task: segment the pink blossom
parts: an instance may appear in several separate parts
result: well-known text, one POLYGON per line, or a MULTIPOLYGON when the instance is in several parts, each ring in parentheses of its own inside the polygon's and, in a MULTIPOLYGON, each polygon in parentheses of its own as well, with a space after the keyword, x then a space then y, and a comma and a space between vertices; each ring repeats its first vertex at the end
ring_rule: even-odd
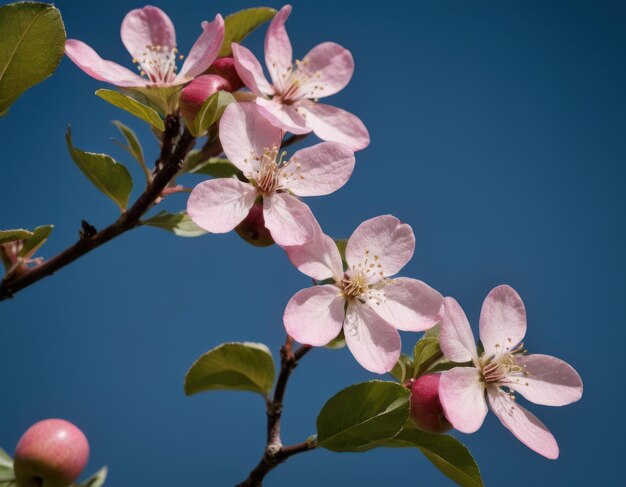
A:
POLYGON ((214 179, 203 182, 196 186, 190 196, 187 206, 189 215, 198 226, 212 233, 224 233, 233 229, 246 218, 256 200, 261 197, 263 204, 263 219, 275 242, 282 246, 303 244, 313 239, 318 224, 308 206, 299 200, 297 196, 314 196, 330 194, 344 185, 352 174, 355 161, 353 152, 345 145, 334 142, 325 142, 298 151, 288 160, 284 160, 285 153, 278 154, 283 134, 282 130, 269 124, 254 103, 236 103, 228 106, 220 120, 220 138, 224 152, 230 161, 243 172, 248 181, 244 182, 237 179, 214 179))
POLYGON ((224 19, 218 14, 213 22, 202 22, 203 31, 194 44, 179 73, 176 64, 177 58, 182 58, 177 49, 175 29, 169 17, 159 8, 152 6, 145 6, 144 8, 132 10, 124 18, 121 28, 122 42, 131 55, 142 76, 114 62, 102 59, 91 47, 79 40, 67 39, 65 51, 68 57, 81 69, 94 78, 120 87, 135 88, 155 86, 163 87, 184 84, 206 71, 216 58, 223 42, 224 34, 224 19))
POLYGON ((244 83, 258 97, 256 101, 264 114, 274 125, 295 134, 303 134, 313 132, 323 140, 339 142, 346 144, 355 151, 363 149, 369 145, 369 134, 363 123, 355 115, 335 107, 318 103, 317 99, 332 95, 343 89, 348 83, 354 71, 354 62, 350 51, 335 43, 327 42, 317 45, 300 61, 293 62, 292 47, 284 25, 291 12, 291 5, 285 5, 276 15, 269 26, 265 40, 265 61, 272 80, 272 85, 267 81, 260 63, 251 51, 237 43, 232 44, 236 70, 244 83))
POLYGON ((480 428, 488 411, 487 403, 504 426, 529 448, 550 459, 556 459, 560 453, 556 440, 543 423, 515 401, 514 393, 518 393, 530 401, 540 405, 563 406, 579 400, 582 395, 582 382, 576 371, 562 360, 546 355, 526 355, 522 342, 526 332, 526 314, 524 305, 519 295, 510 286, 502 285, 493 289, 484 300, 480 317, 480 338, 485 351, 479 356, 469 323, 463 310, 453 298, 445 298, 440 344, 446 358, 456 363, 471 362, 474 366, 462 366, 453 368, 442 375, 439 388, 440 399, 447 418, 458 431, 471 434, 480 428))
POLYGON ((440 321, 443 296, 422 281, 401 277, 389 280, 406 265, 414 253, 415 239, 412 228, 389 214, 364 221, 354 232, 347 243, 346 252, 347 269, 344 273, 341 257, 333 239, 319 231, 311 244, 286 249, 291 261, 300 271, 317 280, 333 280, 331 284, 319 285, 302 290, 295 294, 289 302, 284 313, 284 322, 287 332, 299 342, 316 346, 324 346, 336 337, 343 328, 347 345, 354 357, 365 369, 377 373, 385 373, 392 369, 400 356, 401 342, 398 330, 418 332, 429 329, 440 321))

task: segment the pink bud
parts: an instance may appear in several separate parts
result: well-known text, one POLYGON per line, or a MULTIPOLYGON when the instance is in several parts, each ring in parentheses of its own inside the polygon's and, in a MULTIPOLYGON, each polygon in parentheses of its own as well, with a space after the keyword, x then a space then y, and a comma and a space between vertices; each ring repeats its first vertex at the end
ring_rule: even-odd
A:
POLYGON ((39 422, 30 427, 19 440, 15 451, 14 470, 18 487, 68 487, 76 481, 86 465, 89 457, 89 444, 83 432, 70 422, 60 419, 48 419, 39 422))
POLYGON ((182 114, 187 123, 192 123, 201 107, 204 102, 212 95, 218 91, 231 91, 231 87, 227 80, 215 74, 208 74, 197 77, 182 90, 179 100, 179 107, 182 114))
POLYGON ((269 231, 265 226, 264 221, 262 205, 258 203, 255 203, 247 216, 235 229, 241 238, 255 246, 264 247, 272 245, 274 241, 269 231))
POLYGON ((236 70, 234 60, 232 57, 217 58, 210 67, 207 72, 211 74, 216 74, 222 77, 228 81, 231 87, 231 91, 236 91, 243 87, 244 85, 236 70))
POLYGON ((412 381, 410 401, 411 409, 411 417, 416 426, 423 431, 434 433, 442 433, 450 429, 451 425, 446 418, 440 401, 438 391, 440 378, 440 374, 436 373, 422 376, 412 381))

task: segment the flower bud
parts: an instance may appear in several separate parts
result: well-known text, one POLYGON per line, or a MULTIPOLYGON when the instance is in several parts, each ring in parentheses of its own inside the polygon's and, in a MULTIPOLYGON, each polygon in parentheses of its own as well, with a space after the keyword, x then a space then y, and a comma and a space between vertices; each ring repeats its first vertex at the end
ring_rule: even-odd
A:
POLYGON ((427 432, 436 433, 442 433, 448 431, 451 427, 451 425, 445 416, 439 397, 438 389, 441 375, 437 373, 425 375, 411 381, 410 411, 411 417, 415 425, 420 429, 427 432))
POLYGON ((231 91, 231 87, 228 81, 219 75, 213 74, 208 74, 197 77, 182 90, 179 100, 179 107, 182 115, 187 123, 191 124, 205 101, 212 95, 218 91, 222 90, 227 91, 231 91))
POLYGON ((89 457, 89 444, 83 432, 70 422, 60 419, 48 419, 39 422, 30 427, 19 440, 16 448, 14 462, 14 471, 18 487, 68 487, 76 481, 86 465, 89 457))
POLYGON ((255 246, 264 247, 272 245, 274 241, 269 231, 265 226, 264 221, 262 204, 258 203, 255 203, 246 217, 235 229, 241 238, 255 246))
POLYGON ((232 57, 217 58, 206 72, 210 74, 217 74, 228 81, 233 92, 238 90, 244 86, 244 84, 240 78, 236 70, 234 60, 232 57))

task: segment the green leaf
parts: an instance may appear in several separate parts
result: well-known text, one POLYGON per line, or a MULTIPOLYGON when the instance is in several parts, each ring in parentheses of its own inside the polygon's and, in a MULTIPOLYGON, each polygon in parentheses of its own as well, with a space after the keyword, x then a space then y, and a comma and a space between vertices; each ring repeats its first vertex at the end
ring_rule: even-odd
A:
POLYGON ((152 108, 139 102, 133 98, 119 92, 113 90, 103 89, 99 89, 94 93, 98 96, 113 105, 147 122, 156 128, 161 131, 165 130, 164 122, 156 111, 152 108))
POLYGON ((477 464, 467 448, 452 436, 428 433, 419 430, 413 427, 407 427, 396 436, 387 446, 394 447, 416 447, 446 476, 463 487, 483 487, 483 481, 477 464))
POLYGON ((52 230, 54 226, 52 225, 43 225, 35 228, 31 237, 23 241, 23 246, 21 250, 18 255, 19 257, 30 258, 46 241, 52 230))
POLYGON ((258 343, 242 342, 244 343, 225 343, 211 350, 200 357, 191 367, 185 377, 185 394, 190 395, 209 390, 242 390, 255 392, 265 396, 269 393, 274 382, 275 368, 271 353, 265 345, 258 343))
POLYGON ((337 239, 336 238, 335 243, 339 251, 344 267, 344 269, 348 267, 347 265, 346 256, 346 249, 348 241, 347 239, 337 239))
POLYGON ((272 19, 277 13, 276 9, 265 7, 260 7, 247 9, 228 15, 225 19, 225 34, 223 44, 218 57, 230 56, 232 53, 231 43, 241 41, 262 24, 272 19))
POLYGON ((194 136, 198 137, 206 133, 206 131, 220 119, 224 111, 229 104, 235 101, 234 96, 230 93, 223 91, 218 91, 205 100, 189 129, 194 136))
POLYGON ((414 370, 412 376, 413 377, 418 377, 422 375, 438 361, 444 357, 440 348, 438 336, 425 334, 416 344, 414 348, 413 355, 414 370))
POLYGON ((123 148, 127 150, 142 166, 145 165, 145 161, 142 147, 134 131, 119 121, 113 121, 112 123, 116 126, 126 140, 127 145, 120 144, 123 148))
POLYGON ((324 406, 317 419, 317 431, 319 445, 327 449, 338 452, 362 452, 384 444, 396 435, 402 428, 409 416, 409 390, 401 385, 393 382, 372 381, 351 386, 341 391, 329 400, 324 406))
POLYGON ((33 236, 33 232, 23 229, 13 229, 9 230, 0 230, 0 245, 3 244, 8 243, 19 240, 23 240, 33 236))
POLYGON ((118 163, 111 157, 107 155, 88 152, 83 151, 75 148, 72 143, 71 132, 69 128, 66 137, 66 139, 69 151, 72 158, 77 165, 89 180, 101 191, 115 202, 123 212, 126 208, 132 187, 132 178, 126 167, 118 163))
POLYGON ((190 152, 187 158, 182 172, 196 174, 208 175, 217 178, 226 178, 234 176, 240 172, 238 168, 231 163, 228 159, 215 157, 205 158, 202 154, 202 150, 196 150, 190 152))
POLYGON ((85 481, 79 484, 76 484, 76 487, 102 487, 105 483, 108 473, 108 467, 104 467, 90 477, 85 481))
POLYGON ((413 363, 412 358, 405 354, 401 354, 398 361, 394 367, 389 373, 396 379, 401 383, 403 383, 409 378, 413 377, 413 363))
POLYGON ((11 458, 4 450, 0 448, 0 487, 16 487, 15 478, 13 468, 13 462, 11 458))
POLYGON ((346 345, 345 335, 343 329, 342 329, 338 336, 329 342, 325 347, 325 348, 332 349, 341 349, 345 347, 346 345))
POLYGON ((195 237, 204 235, 208 233, 196 225, 185 212, 173 214, 166 211, 161 211, 158 214, 147 220, 142 221, 142 224, 163 229, 171 232, 178 236, 185 237, 195 237))
POLYGON ((2 40, 0 44, 0 116, 5 115, 10 106, 23 92, 47 78, 55 71, 63 56, 66 37, 64 26, 59 10, 48 3, 13 3, 0 7, 0 31, 2 40))

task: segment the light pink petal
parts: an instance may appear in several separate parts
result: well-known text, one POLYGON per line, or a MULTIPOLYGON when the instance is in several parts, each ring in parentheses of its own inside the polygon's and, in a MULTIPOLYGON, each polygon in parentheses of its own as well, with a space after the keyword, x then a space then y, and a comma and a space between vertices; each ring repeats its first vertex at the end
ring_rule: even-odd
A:
POLYGON ((491 290, 483 302, 480 317, 480 338, 485 350, 485 356, 491 356, 514 349, 524 338, 526 331, 526 314, 524 305, 520 297, 514 289, 507 285, 501 285, 491 290))
POLYGON ((481 427, 488 411, 485 395, 485 387, 478 370, 473 367, 457 367, 442 373, 439 385, 439 396, 446 418, 456 429, 464 433, 473 433, 481 427))
POLYGON ((559 455, 559 447, 554 437, 543 423, 530 412, 521 406, 507 393, 494 386, 488 388, 488 397, 491 408, 504 426, 518 439, 529 448, 549 459, 556 459, 559 455))
POLYGON ((152 6, 147 6, 143 8, 131 10, 125 17, 121 26, 121 36, 123 44, 132 56, 136 59, 141 60, 146 52, 148 46, 164 46, 170 48, 176 48, 176 37, 174 25, 168 16, 159 8, 152 6))
POLYGON ((291 5, 284 5, 279 11, 272 20, 268 28, 265 39, 265 59, 268 70, 275 86, 280 88, 291 72, 293 55, 292 48, 287 32, 284 25, 291 12, 291 5))
POLYGON ((510 382, 506 385, 518 392, 528 400, 537 404, 551 406, 563 406, 577 401, 582 397, 583 386, 581 378, 574 368, 558 358, 546 355, 534 354, 530 355, 514 355, 515 364, 524 367, 524 374, 520 374, 519 377, 509 376, 510 382))
POLYGON ((379 316, 399 330, 416 332, 426 330, 436 325, 441 319, 440 311, 443 304, 443 298, 441 294, 423 282, 415 279, 405 278, 397 278, 384 283, 379 290, 372 290, 368 295, 368 304, 379 316))
POLYGON ((317 280, 323 280, 331 278, 340 279, 343 273, 343 268, 340 254, 334 240, 319 229, 312 240, 306 244, 298 246, 289 246, 284 248, 295 267, 303 273, 317 280))
POLYGON ((237 73, 244 84, 248 88, 254 93, 258 95, 272 95, 274 90, 265 77, 262 67, 257 59, 249 49, 234 42, 232 45, 233 56, 237 73))
POLYGON ((411 227, 393 216, 389 215, 383 215, 365 221, 358 226, 349 239, 346 248, 346 260, 350 269, 355 267, 368 275, 370 284, 378 281, 383 278, 397 274, 409 261, 413 255, 415 247, 415 238, 411 227))
POLYGON ((306 100, 302 100, 297 106, 300 115, 306 119, 306 126, 316 134, 322 140, 344 143, 354 151, 362 150, 369 145, 370 141, 369 133, 361 120, 353 114, 341 109, 328 105, 321 104, 306 100))
POLYGON ((256 102, 260 110, 270 123, 277 127, 294 134, 302 134, 311 132, 311 129, 306 126, 306 121, 299 111, 298 104, 288 105, 284 105, 277 101, 258 97, 256 102))
POLYGON ((263 197, 263 202, 265 226, 270 232, 275 242, 281 246, 286 246, 303 245, 312 240, 315 236, 316 229, 319 225, 308 206, 287 193, 276 193, 263 197))
POLYGON ((332 95, 340 91, 347 85, 351 78, 354 70, 354 61, 350 51, 335 43, 331 42, 325 42, 313 48, 303 59, 300 65, 303 72, 310 81, 302 86, 299 90, 309 92, 307 98, 320 98, 332 95))
POLYGON ((344 332, 347 345, 353 355, 360 365, 372 372, 382 374, 391 370, 395 365, 400 355, 401 349, 401 341, 398 331, 375 313, 367 306, 353 300, 348 305, 344 326, 344 332))
POLYGON ((478 359, 477 350, 475 342, 469 322, 463 310, 455 299, 447 296, 444 300, 444 309, 442 319, 442 323, 439 340, 441 349, 447 359, 453 362, 460 363, 467 362, 472 360, 476 363, 478 359))
POLYGON ((308 288, 300 291, 293 296, 286 307, 283 319, 287 333, 300 343, 316 346, 324 346, 340 334, 345 314, 344 306, 345 301, 338 288, 332 284, 308 288))
POLYGON ((224 37, 224 21, 221 15, 217 14, 214 21, 210 23, 205 21, 201 23, 203 31, 192 47, 179 73, 176 78, 176 83, 186 82, 205 72, 217 57, 222 45, 224 37))
POLYGON ((228 179, 224 178, 209 180, 198 184, 191 193, 187 203, 187 211, 193 222, 202 228, 213 233, 225 233, 235 228, 248 214, 256 199, 256 190, 249 184, 243 183, 235 179, 228 179))
POLYGON ((220 140, 224 151, 229 160, 245 174, 250 174, 259 169, 259 160, 265 149, 277 148, 281 145, 282 133, 280 129, 273 126, 267 122, 254 103, 245 102, 243 103, 231 103, 224 112, 220 121, 220 140))
POLYGON ((352 174, 355 162, 354 154, 346 145, 330 142, 326 142, 297 151, 292 157, 281 173, 281 185, 285 187, 298 196, 317 196, 330 194, 343 186, 349 179, 352 174))
POLYGON ((72 39, 67 39, 65 47, 65 53, 78 67, 93 78, 121 87, 131 87, 146 86, 149 82, 130 70, 112 61, 103 60, 91 47, 81 41, 72 39))

